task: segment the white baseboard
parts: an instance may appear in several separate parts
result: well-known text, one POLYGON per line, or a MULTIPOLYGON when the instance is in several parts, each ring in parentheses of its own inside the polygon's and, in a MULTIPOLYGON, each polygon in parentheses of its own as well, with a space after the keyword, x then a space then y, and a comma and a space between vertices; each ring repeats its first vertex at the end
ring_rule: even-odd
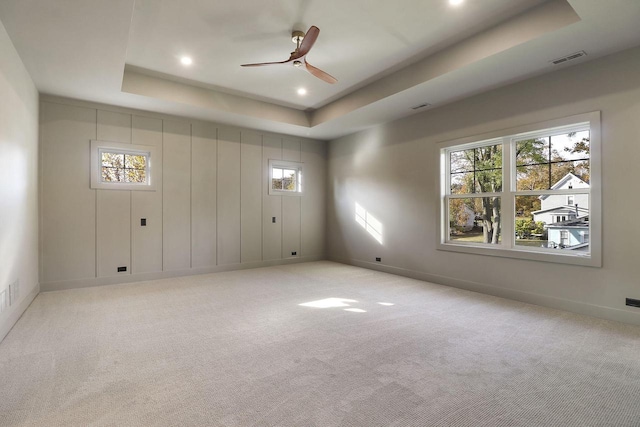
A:
POLYGON ((17 307, 12 310, 8 312, 8 316, 4 319, 0 319, 0 343, 4 339, 22 315, 30 305, 33 301, 40 291, 40 285, 36 285, 32 290, 18 305, 17 307))
POLYGON ((576 313, 584 315, 636 325, 640 325, 640 313, 604 306, 597 305, 544 295, 500 287, 492 285, 433 274, 354 259, 328 258, 332 261, 411 278, 437 284, 444 285, 522 302, 576 313))
POLYGON ((184 270, 166 271, 146 273, 123 274, 116 276, 93 278, 42 283, 40 286, 42 292, 55 291, 107 285, 145 281, 184 276, 214 273, 219 272, 257 268, 298 263, 326 260, 326 256, 309 256, 305 257, 290 258, 274 260, 222 265, 202 268, 197 268, 184 270))

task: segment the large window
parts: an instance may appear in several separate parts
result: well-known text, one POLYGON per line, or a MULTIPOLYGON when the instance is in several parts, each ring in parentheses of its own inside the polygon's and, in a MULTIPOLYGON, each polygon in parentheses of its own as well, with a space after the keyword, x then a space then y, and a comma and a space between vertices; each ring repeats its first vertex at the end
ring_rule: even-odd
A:
POLYGON ((600 266, 600 170, 599 147, 599 113, 591 113, 520 128, 501 133, 445 143, 441 151, 441 208, 439 249, 594 266, 600 266))
POLYGON ((155 147, 93 140, 91 144, 91 188, 100 189, 133 190, 155 190, 155 184, 153 177, 153 164, 155 147))

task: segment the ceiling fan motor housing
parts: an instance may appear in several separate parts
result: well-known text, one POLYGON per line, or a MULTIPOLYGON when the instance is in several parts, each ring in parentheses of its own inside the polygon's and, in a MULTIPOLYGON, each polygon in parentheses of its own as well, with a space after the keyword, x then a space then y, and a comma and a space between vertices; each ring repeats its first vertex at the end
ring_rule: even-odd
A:
POLYGON ((292 30, 292 41, 293 43, 298 45, 298 43, 302 42, 303 39, 305 35, 306 34, 302 31, 298 30, 294 30, 293 32, 292 30))

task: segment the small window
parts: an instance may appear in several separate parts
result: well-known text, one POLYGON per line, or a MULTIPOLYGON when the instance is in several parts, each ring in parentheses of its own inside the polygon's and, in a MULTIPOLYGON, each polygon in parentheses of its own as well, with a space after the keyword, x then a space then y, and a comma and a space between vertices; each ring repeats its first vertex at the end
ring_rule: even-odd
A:
POLYGON ((152 160, 155 147, 93 140, 92 143, 91 188, 98 189, 139 190, 154 190, 154 181, 152 175, 152 160))
POLYGON ((301 195, 303 189, 302 185, 303 173, 303 164, 298 162, 275 160, 269 160, 269 195, 301 195))
POLYGON ((567 198, 567 205, 572 206, 575 204, 575 199, 573 195, 568 195, 567 198))
POLYGON ((296 169, 274 167, 272 170, 272 190, 291 191, 298 191, 298 177, 299 171, 296 169))
POLYGON ((128 183, 147 184, 148 180, 148 166, 149 152, 127 152, 110 149, 100 149, 101 171, 101 182, 128 183))

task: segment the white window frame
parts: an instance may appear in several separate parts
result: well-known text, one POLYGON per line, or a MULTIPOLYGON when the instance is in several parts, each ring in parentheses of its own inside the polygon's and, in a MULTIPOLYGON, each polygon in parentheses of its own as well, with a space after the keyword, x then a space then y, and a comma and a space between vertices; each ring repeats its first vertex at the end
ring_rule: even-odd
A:
POLYGON ((601 186, 601 140, 600 111, 592 112, 518 127, 440 143, 440 165, 438 177, 438 185, 440 196, 436 248, 440 250, 568 264, 596 267, 602 266, 601 186), (474 193, 472 197, 501 197, 501 242, 497 244, 458 242, 449 240, 449 198, 467 198, 471 195, 450 195, 449 152, 494 144, 502 142, 503 168, 502 192, 496 193, 474 193), (590 130, 590 177, 589 188, 580 189, 516 191, 516 165, 515 152, 512 147, 518 139, 547 136, 551 133, 567 132, 585 129, 590 130), (551 252, 547 249, 516 245, 515 236, 515 196, 554 194, 570 194, 589 194, 590 252, 572 251, 555 251, 551 252))
POLYGON ((303 182, 304 176, 304 163, 300 162, 270 159, 268 163, 268 194, 271 195, 299 196, 303 196, 304 190, 303 182), (296 190, 281 190, 272 188, 273 186, 273 168, 284 169, 292 169, 297 171, 296 184, 296 190))
POLYGON ((156 183, 154 161, 156 158, 156 146, 138 145, 100 140, 91 140, 91 183, 90 185, 92 189, 121 190, 156 191, 156 183), (108 152, 133 155, 143 155, 147 157, 146 168, 147 183, 134 183, 108 182, 102 181, 102 175, 101 158, 102 152, 108 152))

